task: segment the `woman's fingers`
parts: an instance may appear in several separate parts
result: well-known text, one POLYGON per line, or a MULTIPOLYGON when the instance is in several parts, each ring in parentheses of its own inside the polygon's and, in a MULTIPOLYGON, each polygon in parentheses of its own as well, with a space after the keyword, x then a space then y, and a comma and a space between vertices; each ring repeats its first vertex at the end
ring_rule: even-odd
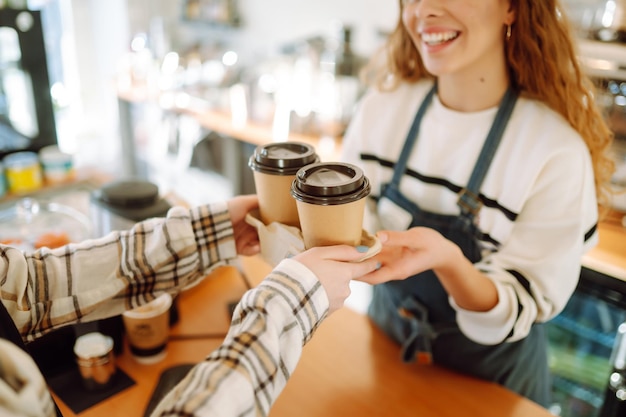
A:
POLYGON ((427 229, 421 228, 414 228, 404 231, 389 231, 387 230, 378 232, 377 236, 383 245, 388 246, 402 246, 408 248, 419 248, 428 237, 429 236, 425 236, 427 229))
POLYGON ((316 247, 308 250, 304 253, 326 260, 331 261, 341 262, 340 267, 349 269, 349 280, 359 276, 367 274, 375 270, 379 267, 379 262, 371 258, 361 261, 360 260, 363 256, 363 252, 354 247, 347 245, 335 245, 337 246, 316 247))
POLYGON ((390 281, 402 279, 399 275, 391 271, 389 267, 383 265, 369 273, 364 274, 360 276, 355 277, 354 280, 370 284, 375 285, 390 281))

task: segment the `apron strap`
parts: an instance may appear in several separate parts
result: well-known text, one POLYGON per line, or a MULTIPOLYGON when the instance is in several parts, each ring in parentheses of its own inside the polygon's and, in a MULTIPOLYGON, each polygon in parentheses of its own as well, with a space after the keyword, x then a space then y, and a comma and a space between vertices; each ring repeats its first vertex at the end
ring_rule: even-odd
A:
POLYGON ((425 97, 422 102, 414 118, 399 157, 394 167, 393 177, 390 183, 399 186, 400 181, 406 170, 407 163, 417 138, 417 137, 423 116, 431 102, 433 97, 437 90, 437 84, 435 83, 425 97))
POLYGON ((517 92, 509 86, 502 100, 482 149, 466 187, 459 192, 459 197, 457 202, 463 214, 472 218, 477 214, 482 206, 479 196, 479 191, 488 170, 491 162, 500 142, 518 97, 517 92))
MULTIPOLYGON (((479 191, 501 139, 518 97, 518 94, 510 85, 500 103, 492 125, 482 148, 467 185, 459 191, 457 203, 461 210, 461 214, 467 218, 472 219, 479 211, 482 205, 479 195, 479 191)), ((393 175, 389 184, 398 188, 401 179, 405 173, 408 160, 417 138, 422 119, 437 90, 437 84, 435 83, 426 95, 416 113, 404 143, 402 150, 394 167, 393 175)))

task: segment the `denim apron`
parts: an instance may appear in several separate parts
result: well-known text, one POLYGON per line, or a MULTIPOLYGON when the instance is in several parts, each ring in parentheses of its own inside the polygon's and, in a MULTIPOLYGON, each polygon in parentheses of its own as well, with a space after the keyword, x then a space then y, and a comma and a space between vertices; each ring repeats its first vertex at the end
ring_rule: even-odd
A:
MULTIPOLYGON (((448 300, 448 295, 431 269, 401 281, 393 281, 375 286, 368 314, 390 337, 402 346, 402 354, 404 362, 411 362, 415 360, 432 362, 456 371, 498 383, 546 407, 550 399, 550 379, 547 361, 547 345, 543 325, 535 324, 527 337, 519 341, 502 343, 495 345, 482 345, 472 341, 462 334, 456 322, 456 315, 448 300)), ((425 97, 415 117, 406 139, 401 155, 395 166, 391 182, 382 186, 380 199, 386 198, 412 216, 410 227, 424 226, 434 229, 459 246, 470 261, 476 263, 482 258, 478 241, 479 232, 474 218, 482 206, 479 197, 480 187, 491 162, 518 96, 511 88, 506 92, 466 187, 459 192, 460 215, 444 215, 425 211, 401 193, 399 184, 406 171, 407 162, 416 140, 422 118, 436 91, 436 84, 425 97)))

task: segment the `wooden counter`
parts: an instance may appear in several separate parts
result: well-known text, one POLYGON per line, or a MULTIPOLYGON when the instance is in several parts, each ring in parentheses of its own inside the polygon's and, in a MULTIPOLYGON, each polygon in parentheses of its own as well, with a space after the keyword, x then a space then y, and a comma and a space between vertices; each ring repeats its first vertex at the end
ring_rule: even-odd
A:
POLYGON ((599 232, 600 236, 598 245, 583 257, 583 266, 621 280, 626 282, 626 227, 621 223, 626 213, 611 210, 599 225, 599 232))
POLYGON ((494 417, 533 417, 550 416, 547 410, 495 384, 460 375, 432 365, 405 364, 401 361, 399 348, 365 317, 346 308, 339 311, 329 318, 305 349, 299 365, 284 391, 272 409, 271 417, 303 416, 310 417, 342 416, 447 417, 469 416, 494 417))
MULTIPOLYGON (((312 341, 305 346, 302 358, 294 374, 272 409, 270 417, 387 416, 457 417, 461 415, 488 417, 551 417, 550 413, 534 403, 495 384, 456 374, 432 365, 404 364, 400 358, 400 349, 378 330, 366 316, 344 308, 327 319, 318 330, 312 341)), ((221 335, 228 327, 227 303, 239 298, 247 288, 247 282, 235 267, 225 267, 218 270, 202 283, 180 295, 180 322, 173 328, 167 356, 162 362, 152 365, 140 365, 133 360, 126 349, 117 359, 117 365, 136 381, 135 385, 81 413, 80 417, 142 416, 162 371, 173 365, 200 361, 221 342, 221 335)), ((256 257, 243 259, 243 266, 252 285, 256 285, 270 268, 263 261, 256 257)), ((75 416, 68 407, 55 397, 65 417, 75 416)))

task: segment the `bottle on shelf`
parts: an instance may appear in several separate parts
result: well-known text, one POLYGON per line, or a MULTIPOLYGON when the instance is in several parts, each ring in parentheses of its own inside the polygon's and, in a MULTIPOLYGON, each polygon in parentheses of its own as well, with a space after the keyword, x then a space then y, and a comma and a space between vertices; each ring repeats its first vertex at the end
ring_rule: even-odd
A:
POLYGON ((325 47, 320 56, 320 79, 319 96, 317 106, 318 120, 322 134, 333 136, 339 136, 343 134, 352 115, 353 108, 360 96, 362 87, 357 76, 363 61, 352 49, 352 27, 341 23, 335 23, 330 35, 325 42, 325 47))

